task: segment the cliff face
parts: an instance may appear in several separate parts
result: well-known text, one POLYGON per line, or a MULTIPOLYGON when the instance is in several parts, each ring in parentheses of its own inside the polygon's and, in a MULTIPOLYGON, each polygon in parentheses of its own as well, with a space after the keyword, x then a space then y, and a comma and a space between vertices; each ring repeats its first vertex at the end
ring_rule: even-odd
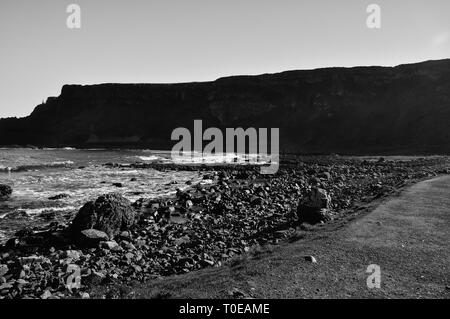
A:
POLYGON ((64 85, 60 97, 52 98, 35 108, 31 115, 25 118, 0 120, 0 145, 18 145, 97 147, 119 146, 170 149, 174 143, 170 139, 171 131, 177 127, 192 128, 194 119, 203 119, 203 127, 280 127, 280 150, 307 153, 346 153, 350 154, 387 153, 450 153, 450 59, 398 66, 393 68, 376 67, 333 68, 304 71, 290 71, 271 75, 227 77, 212 82, 177 84, 107 84, 83 86, 75 85, 64 85))

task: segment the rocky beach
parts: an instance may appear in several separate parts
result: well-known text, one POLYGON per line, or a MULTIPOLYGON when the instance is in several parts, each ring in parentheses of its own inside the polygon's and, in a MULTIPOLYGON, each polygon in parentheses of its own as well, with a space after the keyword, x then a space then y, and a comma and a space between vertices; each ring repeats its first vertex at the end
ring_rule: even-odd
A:
MULTIPOLYGON (((76 214, 65 220, 49 218, 47 223, 37 226, 29 226, 19 230, 0 247, 0 298, 126 298, 117 287, 131 287, 136 284, 154 281, 166 276, 179 275, 210 267, 220 267, 238 257, 270 245, 276 250, 277 245, 293 238, 301 239, 302 233, 312 232, 325 225, 341 221, 350 215, 355 216, 371 203, 391 197, 404 187, 418 181, 450 173, 449 159, 443 156, 425 157, 384 157, 299 156, 283 155, 278 173, 274 175, 261 175, 257 166, 245 165, 181 165, 162 163, 137 163, 124 165, 141 173, 151 170, 163 172, 195 172, 201 176, 199 181, 172 182, 177 189, 175 194, 157 198, 140 197, 133 202, 116 192, 105 193, 77 207, 76 214), (102 286, 101 294, 92 288, 102 286)), ((14 189, 0 185, 1 201, 14 194, 14 189)), ((103 169, 115 169, 124 164, 111 162, 102 164, 103 169)))

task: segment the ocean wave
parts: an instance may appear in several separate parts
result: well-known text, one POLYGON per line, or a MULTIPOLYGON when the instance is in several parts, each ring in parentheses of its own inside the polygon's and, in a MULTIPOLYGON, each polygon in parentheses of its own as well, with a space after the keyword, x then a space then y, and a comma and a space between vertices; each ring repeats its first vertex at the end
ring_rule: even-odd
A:
POLYGON ((79 149, 72 147, 54 147, 56 148, 50 147, 44 147, 42 148, 35 148, 35 150, 40 151, 72 151, 79 150, 79 149))
POLYGON ((160 159, 160 157, 156 156, 135 156, 138 158, 143 161, 154 161, 160 159))
POLYGON ((26 212, 29 216, 37 215, 46 211, 58 211, 58 212, 71 210, 75 210, 78 208, 74 206, 64 206, 62 207, 45 207, 41 208, 25 209, 20 209, 26 212))
POLYGON ((51 168, 66 167, 68 167, 74 164, 74 162, 69 160, 65 161, 55 161, 50 163, 34 164, 24 165, 20 165, 15 167, 11 167, 1 166, 0 164, 0 172, 17 172, 32 171, 51 168))
POLYGON ((49 164, 50 166, 61 165, 69 165, 74 164, 74 162, 70 160, 65 160, 67 161, 56 161, 49 164))
POLYGON ((268 164, 270 161, 270 157, 266 155, 254 154, 223 153, 211 154, 204 154, 197 152, 181 152, 181 155, 175 155, 171 158, 175 164, 195 163, 196 164, 219 164, 223 163, 230 164, 268 164))

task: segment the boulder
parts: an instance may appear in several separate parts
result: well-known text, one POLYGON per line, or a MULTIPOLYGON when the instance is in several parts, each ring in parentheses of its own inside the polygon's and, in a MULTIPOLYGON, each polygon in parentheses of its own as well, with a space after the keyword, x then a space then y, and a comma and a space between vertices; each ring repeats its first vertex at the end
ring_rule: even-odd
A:
POLYGON ((321 222, 331 219, 330 215, 329 208, 331 202, 331 198, 325 190, 318 188, 313 188, 306 197, 302 198, 298 204, 297 213, 300 222, 306 222, 311 224, 315 224, 321 222))
POLYGON ((119 194, 115 193, 110 193, 98 197, 96 201, 89 201, 81 208, 73 220, 70 228, 72 232, 76 234, 87 229, 95 229, 105 232, 110 238, 118 234, 122 231, 127 230, 135 223, 135 212, 130 202, 119 194))
POLYGON ((12 188, 10 186, 2 184, 0 184, 0 200, 5 200, 9 198, 12 193, 12 188))
POLYGON ((324 189, 314 187, 309 193, 308 195, 301 200, 301 204, 312 208, 323 209, 328 209, 330 205, 331 201, 331 197, 328 194, 324 189))

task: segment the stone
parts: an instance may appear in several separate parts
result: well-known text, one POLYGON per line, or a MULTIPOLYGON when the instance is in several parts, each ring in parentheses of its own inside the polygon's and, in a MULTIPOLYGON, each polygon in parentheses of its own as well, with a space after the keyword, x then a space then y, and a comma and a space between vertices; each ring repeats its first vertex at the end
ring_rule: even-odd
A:
POLYGON ((313 263, 317 263, 317 261, 315 257, 313 256, 305 256, 304 258, 305 260, 313 263))
POLYGON ((129 252, 130 253, 127 253, 124 255, 127 260, 130 260, 134 258, 134 254, 129 252))
POLYGON ((0 291, 5 289, 9 289, 13 288, 13 284, 10 282, 6 283, 5 283, 1 285, 0 286, 0 291))
POLYGON ((17 279, 16 282, 18 285, 25 285, 29 283, 29 282, 21 278, 19 279, 17 279))
POLYGON ((151 202, 146 206, 149 208, 154 211, 157 211, 160 207, 160 203, 158 202, 151 202))
POLYGON ((123 239, 128 240, 131 238, 131 233, 128 231, 122 231, 118 236, 119 239, 123 239))
POLYGON ((80 259, 81 258, 81 254, 80 251, 74 250, 67 250, 64 252, 64 256, 67 258, 70 258, 75 261, 80 259))
POLYGON ((135 242, 135 246, 140 247, 138 248, 145 246, 146 244, 146 240, 144 239, 136 239, 135 242))
POLYGON ((207 259, 204 259, 203 262, 204 264, 210 266, 214 266, 215 262, 211 260, 207 259))
POLYGON ((169 221, 171 217, 171 215, 175 213, 176 212, 175 207, 171 206, 164 206, 166 207, 162 207, 158 208, 157 213, 154 217, 156 222, 163 221, 169 221))
POLYGON ((331 201, 331 197, 328 194, 324 189, 314 187, 308 195, 308 196, 302 199, 301 203, 304 205, 309 207, 322 209, 323 208, 328 209, 330 205, 331 201))
POLYGON ((98 197, 96 201, 88 201, 79 211, 72 222, 70 228, 72 232, 77 233, 86 229, 95 229, 105 232, 110 238, 118 234, 122 231, 128 230, 135 222, 135 212, 130 202, 119 194, 115 193, 110 193, 98 197))
POLYGON ((6 200, 11 196, 12 192, 12 188, 8 185, 0 184, 0 200, 6 200))
POLYGON ((89 299, 90 297, 91 296, 87 293, 85 292, 81 294, 81 298, 84 299, 89 299))
POLYGON ((43 294, 41 294, 40 298, 43 299, 47 299, 51 297, 52 295, 52 294, 49 290, 45 290, 43 294))
POLYGON ((8 266, 3 264, 0 264, 0 277, 3 277, 9 270, 8 266))
POLYGON ((97 246, 101 241, 105 241, 109 240, 109 236, 104 232, 94 229, 87 229, 80 232, 80 240, 81 244, 93 247, 97 246))
POLYGON ((252 205, 261 205, 263 203, 263 199, 262 198, 257 196, 253 196, 250 201, 252 205))
POLYGON ((133 244, 127 241, 123 241, 122 243, 122 247, 127 250, 135 250, 136 248, 133 244))
POLYGON ((324 189, 317 188, 313 188, 310 193, 299 202, 297 210, 297 215, 300 223, 305 222, 312 224, 314 224, 330 220, 331 216, 329 210, 331 198, 324 189))
POLYGON ((248 298, 249 296, 248 294, 241 290, 235 287, 228 291, 228 295, 232 297, 233 298, 239 299, 248 298))
POLYGON ((185 236, 178 238, 174 240, 175 245, 179 246, 183 244, 188 243, 190 240, 189 236, 185 235, 185 236))
POLYGON ((118 246, 117 242, 113 241, 104 241, 100 243, 100 247, 104 249, 112 250, 116 248, 117 246, 118 248, 118 246))
POLYGON ((326 179, 327 180, 331 180, 331 174, 328 172, 323 172, 320 176, 320 178, 326 179))
POLYGON ((25 256, 17 258, 19 259, 19 260, 22 264, 31 263, 36 263, 34 262, 40 263, 44 262, 46 259, 45 257, 41 256, 33 255, 29 255, 31 256, 25 256))

